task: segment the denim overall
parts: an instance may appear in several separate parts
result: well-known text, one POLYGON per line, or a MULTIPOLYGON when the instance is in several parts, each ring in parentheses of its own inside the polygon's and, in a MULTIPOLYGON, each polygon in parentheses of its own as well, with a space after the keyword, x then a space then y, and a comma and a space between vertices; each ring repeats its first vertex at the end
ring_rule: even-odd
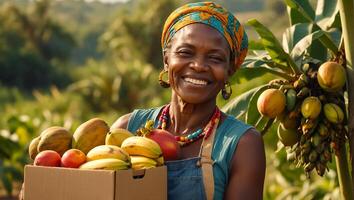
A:
MULTIPOLYGON (((227 116, 216 130, 202 143, 200 152, 198 157, 166 162, 168 178, 168 200, 201 200, 208 199, 222 200, 224 197, 224 191, 227 186, 232 157, 233 157, 239 139, 251 126, 235 119, 231 116, 227 116), (204 171, 205 176, 202 175, 204 171)), ((155 120, 155 127, 157 127, 158 115, 163 107, 158 108, 146 109, 140 109, 134 110, 129 121, 127 129, 134 133, 138 129, 145 124, 147 120, 155 120)))
POLYGON ((182 160, 172 161, 168 161, 164 164, 167 166, 168 174, 168 200, 202 200, 206 199, 203 181, 202 170, 198 163, 200 159, 199 157, 193 157, 195 158, 190 158, 182 160))

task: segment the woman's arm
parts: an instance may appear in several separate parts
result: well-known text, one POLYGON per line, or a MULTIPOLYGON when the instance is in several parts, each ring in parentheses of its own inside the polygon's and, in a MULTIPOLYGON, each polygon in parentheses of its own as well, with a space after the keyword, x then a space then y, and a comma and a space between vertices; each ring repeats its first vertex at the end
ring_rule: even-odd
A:
POLYGON ((241 138, 239 142, 236 150, 232 159, 231 172, 230 170, 229 182, 225 192, 225 199, 231 200, 232 199, 253 200, 262 199, 266 165, 265 156, 264 146, 262 137, 258 131, 254 129, 249 129, 241 138))
POLYGON ((111 127, 111 129, 118 128, 120 128, 127 129, 128 123, 131 116, 131 113, 127 113, 129 114, 126 114, 122 116, 115 121, 111 127))

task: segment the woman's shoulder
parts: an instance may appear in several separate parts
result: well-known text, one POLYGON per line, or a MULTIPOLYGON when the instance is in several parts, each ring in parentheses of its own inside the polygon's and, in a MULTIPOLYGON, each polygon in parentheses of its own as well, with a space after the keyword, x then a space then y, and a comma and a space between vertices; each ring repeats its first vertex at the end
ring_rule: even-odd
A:
POLYGON ((155 122, 154 127, 158 126, 157 125, 157 118, 163 107, 164 106, 159 106, 161 107, 158 107, 139 109, 134 110, 129 117, 127 124, 127 129, 132 132, 134 132, 140 128, 142 126, 149 120, 153 120, 155 122))
POLYGON ((219 128, 222 133, 223 131, 223 135, 228 136, 235 136, 239 137, 246 133, 247 132, 253 129, 255 130, 252 126, 242 121, 237 119, 233 116, 228 114, 224 114, 225 118, 223 119, 222 123, 219 128))

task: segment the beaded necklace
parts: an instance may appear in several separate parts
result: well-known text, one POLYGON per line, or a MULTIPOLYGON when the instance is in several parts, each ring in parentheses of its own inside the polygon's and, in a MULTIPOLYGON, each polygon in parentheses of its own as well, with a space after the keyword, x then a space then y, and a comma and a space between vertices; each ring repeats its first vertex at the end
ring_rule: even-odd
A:
MULTIPOLYGON (((219 120, 220 122, 221 112, 217 106, 216 108, 213 115, 211 119, 208 123, 203 129, 199 129, 194 132, 184 136, 175 136, 175 138, 179 143, 182 146, 189 144, 203 137, 207 138, 212 132, 215 126, 218 126, 219 120)), ((161 115, 159 118, 158 125, 158 129, 161 129, 166 130, 167 123, 169 118, 169 110, 170 106, 168 103, 162 111, 161 115)))

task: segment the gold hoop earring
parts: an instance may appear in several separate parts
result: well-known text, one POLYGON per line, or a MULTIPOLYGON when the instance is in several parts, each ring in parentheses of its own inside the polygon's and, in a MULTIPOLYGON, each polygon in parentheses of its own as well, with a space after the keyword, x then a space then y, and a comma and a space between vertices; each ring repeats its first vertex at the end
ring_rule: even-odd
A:
POLYGON ((167 78, 167 81, 164 81, 163 78, 164 74, 166 73, 168 77, 168 70, 163 69, 160 73, 159 76, 159 84, 164 88, 169 88, 170 86, 169 80, 167 78))
POLYGON ((226 100, 227 100, 231 97, 232 91, 230 83, 227 81, 224 86, 224 87, 221 92, 222 92, 222 97, 226 100), (226 88, 228 88, 228 92, 227 90, 226 88))

